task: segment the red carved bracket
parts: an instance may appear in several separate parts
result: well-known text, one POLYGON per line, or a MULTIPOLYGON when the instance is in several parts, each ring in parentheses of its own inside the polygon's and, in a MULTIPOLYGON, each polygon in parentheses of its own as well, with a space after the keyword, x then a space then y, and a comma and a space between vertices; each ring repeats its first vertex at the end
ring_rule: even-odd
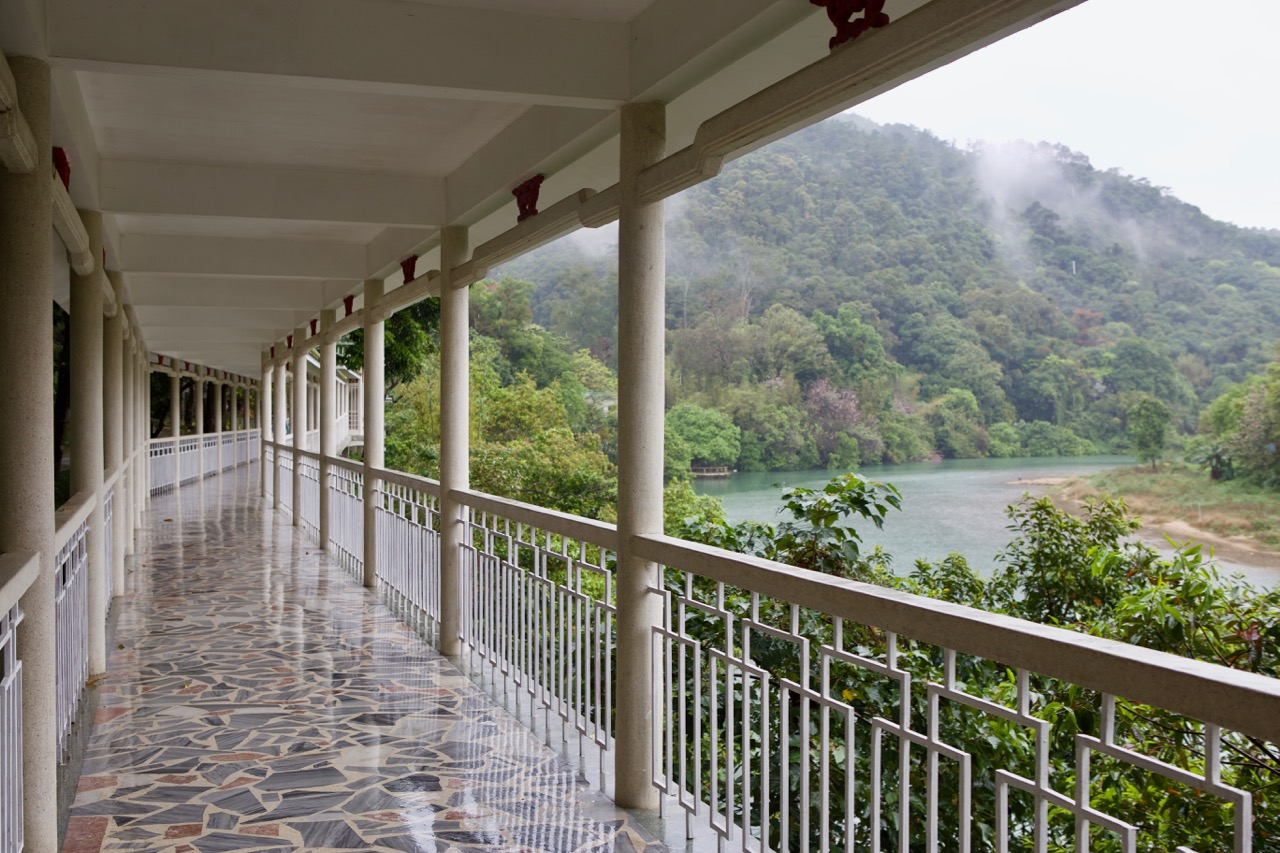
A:
POLYGON ((157 354, 158 363, 159 367, 164 365, 164 356, 159 354, 157 354))
POLYGON ((345 312, 345 316, 349 316, 353 313, 354 294, 343 297, 343 301, 345 312))
POLYGON ((275 347, 271 345, 270 352, 270 358, 274 359, 275 357, 275 347))
POLYGON ((517 221, 521 222, 537 214, 537 207, 541 185, 545 178, 543 174, 538 174, 525 181, 512 191, 516 199, 519 211, 517 221))
POLYGON ((317 332, 317 327, 318 319, 310 319, 310 332, 311 336, 315 336, 317 332))
POLYGON ((405 283, 412 281, 415 277, 416 263, 418 259, 418 255, 411 255, 400 262, 400 266, 402 271, 405 283))
POLYGON ((52 157, 55 171, 61 180, 67 190, 69 190, 69 186, 71 171, 70 163, 64 149, 60 147, 54 147, 52 157))
POLYGON ((293 346, 293 335, 287 335, 287 348, 292 350, 293 346))
POLYGON ((882 11, 886 0, 809 0, 814 5, 826 8, 829 19, 836 29, 836 35, 829 40, 829 48, 833 50, 841 45, 852 41, 869 29, 884 27, 890 22, 889 16, 882 11), (857 13, 863 13, 863 17, 851 20, 857 13))

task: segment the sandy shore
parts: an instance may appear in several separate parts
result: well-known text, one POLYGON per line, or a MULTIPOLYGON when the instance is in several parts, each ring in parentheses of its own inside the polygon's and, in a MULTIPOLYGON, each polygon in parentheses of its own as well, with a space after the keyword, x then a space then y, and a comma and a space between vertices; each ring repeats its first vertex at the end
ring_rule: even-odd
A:
MULTIPOLYGON (((1212 550, 1214 557, 1228 566, 1241 570, 1250 580, 1266 582, 1270 585, 1280 585, 1280 553, 1266 548, 1246 536, 1226 536, 1202 529, 1185 520, 1148 520, 1144 517, 1136 538, 1158 549, 1168 551, 1170 539, 1179 544, 1191 541, 1197 542, 1212 550)), ((1085 484, 1077 478, 1042 478, 1038 480, 1016 480, 1019 485, 1063 486, 1068 488, 1050 490, 1049 495, 1058 506, 1074 513, 1083 505, 1078 490, 1070 487, 1085 484)))

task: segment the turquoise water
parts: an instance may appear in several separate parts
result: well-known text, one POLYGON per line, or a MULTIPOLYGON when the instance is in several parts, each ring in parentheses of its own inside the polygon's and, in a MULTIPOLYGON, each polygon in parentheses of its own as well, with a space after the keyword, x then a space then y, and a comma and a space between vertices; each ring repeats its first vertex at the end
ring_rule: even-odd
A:
MULTIPOLYGON (((1132 458, 1119 456, 1095 456, 1091 457, 957 460, 862 468, 859 473, 871 479, 892 483, 902 492, 902 511, 891 511, 881 532, 868 523, 858 528, 866 545, 882 545, 893 556, 895 571, 904 575, 917 559, 937 560, 954 551, 964 554, 975 568, 989 574, 996 554, 1011 539, 1004 510, 1028 492, 1035 496, 1045 493, 1046 487, 1017 483, 1021 480, 1078 476, 1111 467, 1134 464, 1132 458)), ((729 521, 777 522, 781 487, 820 487, 839 472, 823 470, 739 473, 723 480, 695 480, 696 491, 721 498, 729 521)))

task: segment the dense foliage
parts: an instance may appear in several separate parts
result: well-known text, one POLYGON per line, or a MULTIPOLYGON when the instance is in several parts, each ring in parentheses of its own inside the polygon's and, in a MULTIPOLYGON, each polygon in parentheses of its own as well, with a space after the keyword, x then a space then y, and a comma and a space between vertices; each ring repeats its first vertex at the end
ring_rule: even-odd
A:
POLYGON ((1238 473, 1266 487, 1280 488, 1280 362, 1280 358, 1268 364, 1264 371, 1228 388, 1201 413, 1198 439, 1189 446, 1189 459, 1209 467, 1213 479, 1231 478, 1238 473))

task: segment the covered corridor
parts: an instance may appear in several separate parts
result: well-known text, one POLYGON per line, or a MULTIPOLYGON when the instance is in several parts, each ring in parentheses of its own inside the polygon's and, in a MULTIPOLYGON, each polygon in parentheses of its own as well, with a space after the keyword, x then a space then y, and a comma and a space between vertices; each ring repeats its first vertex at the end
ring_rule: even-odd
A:
POLYGON ((636 852, 665 849, 432 648, 259 495, 256 463, 156 496, 145 513, 127 592, 115 605, 121 609, 106 672, 97 686, 98 708, 63 851, 69 853, 108 851, 404 851, 487 850, 636 852))

